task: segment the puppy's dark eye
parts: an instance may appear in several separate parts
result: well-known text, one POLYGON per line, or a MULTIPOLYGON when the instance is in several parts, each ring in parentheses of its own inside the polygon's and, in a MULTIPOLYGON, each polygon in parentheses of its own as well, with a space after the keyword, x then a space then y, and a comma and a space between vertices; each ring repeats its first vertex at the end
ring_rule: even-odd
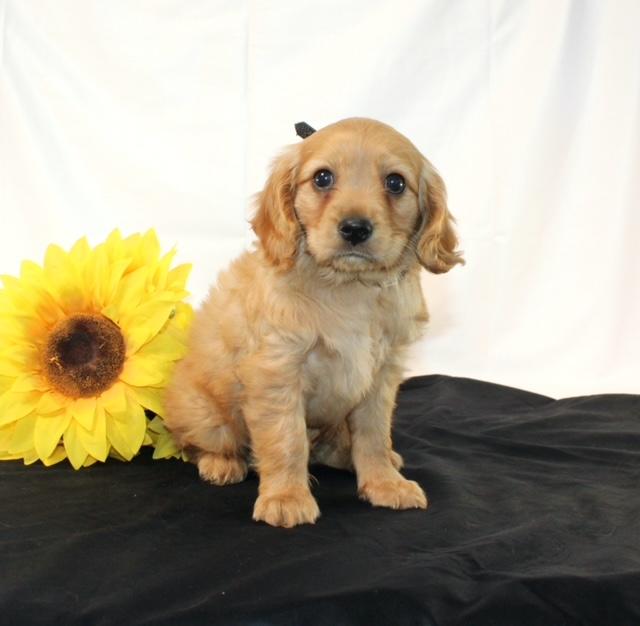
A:
POLYGON ((314 174, 314 183, 317 188, 322 189, 326 189, 332 186, 334 182, 334 176, 332 172, 326 169, 321 169, 314 174))
POLYGON ((384 186, 386 190, 393 194, 401 194, 405 189, 406 185, 405 180, 401 175, 396 173, 392 173, 386 177, 384 186))

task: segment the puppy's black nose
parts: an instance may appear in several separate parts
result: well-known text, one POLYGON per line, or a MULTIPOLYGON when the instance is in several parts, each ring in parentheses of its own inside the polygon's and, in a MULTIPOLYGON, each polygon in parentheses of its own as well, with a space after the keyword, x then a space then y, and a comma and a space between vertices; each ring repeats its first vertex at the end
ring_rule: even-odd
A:
POLYGON ((368 219, 358 219, 354 218, 352 219, 346 219, 341 222, 338 227, 338 231, 343 239, 355 246, 369 239, 373 231, 373 225, 368 219))

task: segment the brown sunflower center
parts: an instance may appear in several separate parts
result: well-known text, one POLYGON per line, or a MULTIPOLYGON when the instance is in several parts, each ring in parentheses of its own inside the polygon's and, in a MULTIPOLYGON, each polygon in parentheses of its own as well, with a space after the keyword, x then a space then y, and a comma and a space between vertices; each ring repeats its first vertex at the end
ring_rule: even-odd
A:
POLYGON ((75 398, 96 396, 110 388, 122 371, 125 359, 125 344, 123 336, 118 326, 106 317, 95 314, 76 314, 64 319, 57 324, 49 334, 44 352, 43 366, 45 375, 52 386, 58 391, 66 396, 75 398))

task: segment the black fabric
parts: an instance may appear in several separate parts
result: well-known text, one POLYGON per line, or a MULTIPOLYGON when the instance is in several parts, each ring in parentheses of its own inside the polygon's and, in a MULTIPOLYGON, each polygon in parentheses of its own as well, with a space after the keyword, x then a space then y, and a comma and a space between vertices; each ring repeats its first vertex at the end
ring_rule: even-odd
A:
POLYGON ((146 624, 445 625, 560 625, 637 626, 640 622, 640 396, 609 395, 560 400, 471 380, 432 376, 412 379, 401 388, 395 424, 395 444, 406 460, 405 474, 425 486, 431 502, 428 510, 399 512, 373 508, 357 500, 352 474, 314 467, 318 483, 313 489, 323 514, 317 524, 284 531, 250 521, 257 488, 255 475, 240 485, 217 488, 200 482, 195 467, 178 461, 152 461, 146 455, 126 465, 115 461, 78 472, 63 465, 48 469, 14 463, 0 463, 0 537, 1 547, 0 624, 146 624))

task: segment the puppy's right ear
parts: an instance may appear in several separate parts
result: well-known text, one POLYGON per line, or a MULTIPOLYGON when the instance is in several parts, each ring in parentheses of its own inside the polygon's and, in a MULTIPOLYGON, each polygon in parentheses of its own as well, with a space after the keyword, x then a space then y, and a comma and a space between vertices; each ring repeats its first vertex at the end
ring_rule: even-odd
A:
POLYGON ((295 181, 298 157, 298 146, 291 146, 273 162, 271 173, 264 188, 258 196, 256 213, 251 222, 252 227, 258 238, 268 260, 275 265, 283 269, 288 269, 293 266, 297 250, 300 227, 295 215, 293 203, 295 192, 295 181))

